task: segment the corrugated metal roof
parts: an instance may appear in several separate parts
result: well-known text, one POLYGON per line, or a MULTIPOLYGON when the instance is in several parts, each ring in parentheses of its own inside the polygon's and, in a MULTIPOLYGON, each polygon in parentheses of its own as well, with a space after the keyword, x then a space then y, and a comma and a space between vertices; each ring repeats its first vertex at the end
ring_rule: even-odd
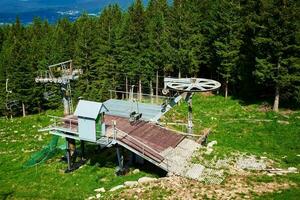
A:
MULTIPOLYGON (((137 103, 135 102, 123 100, 112 99, 108 100, 103 103, 109 111, 105 114, 129 118, 131 112, 136 111, 137 111, 137 103)), ((153 104, 138 103, 139 113, 142 113, 142 120, 149 121, 150 121, 161 112, 161 106, 153 104)))
POLYGON ((99 113, 106 112, 108 112, 108 110, 104 104, 99 102, 88 101, 84 100, 80 100, 76 108, 74 115, 80 117, 84 117, 94 119, 96 119, 99 113))

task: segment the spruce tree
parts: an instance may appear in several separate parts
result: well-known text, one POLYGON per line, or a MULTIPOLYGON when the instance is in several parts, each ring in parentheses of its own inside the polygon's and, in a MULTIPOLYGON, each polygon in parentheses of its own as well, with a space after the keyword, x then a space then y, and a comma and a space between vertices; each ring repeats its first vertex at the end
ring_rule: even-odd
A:
POLYGON ((296 88, 300 78, 299 73, 299 39, 297 42, 296 35, 299 27, 297 23, 299 9, 295 1, 290 1, 274 0, 270 2, 265 2, 262 8, 261 14, 258 19, 258 35, 255 39, 255 43, 257 48, 256 65, 255 75, 260 83, 266 84, 274 90, 274 97, 273 110, 278 112, 279 105, 280 93, 284 93, 285 88, 296 88))

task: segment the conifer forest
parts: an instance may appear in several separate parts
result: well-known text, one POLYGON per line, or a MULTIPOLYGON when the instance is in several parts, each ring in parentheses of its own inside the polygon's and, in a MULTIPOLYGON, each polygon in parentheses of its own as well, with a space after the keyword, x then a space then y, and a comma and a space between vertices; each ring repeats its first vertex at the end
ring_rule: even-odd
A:
POLYGON ((90 100, 103 101, 109 98, 109 90, 125 90, 125 80, 130 85, 137 85, 141 81, 143 93, 150 93, 151 87, 155 88, 157 79, 159 88, 163 88, 163 77, 195 77, 215 79, 223 84, 218 94, 231 96, 246 103, 259 101, 266 102, 276 110, 282 107, 293 109, 299 108, 300 104, 300 2, 295 0, 175 0, 171 3, 166 0, 151 0, 144 6, 141 0, 136 0, 127 10, 123 10, 117 5, 111 5, 103 9, 98 16, 83 15, 73 22, 63 18, 53 25, 36 17, 31 25, 25 25, 17 18, 14 24, 0 26, 0 116, 8 116, 11 111, 14 117, 22 114, 22 104, 28 114, 40 112, 49 109, 54 109, 61 105, 60 88, 54 84, 43 84, 35 83, 35 78, 40 73, 46 70, 49 65, 68 60, 73 60, 74 65, 80 68, 83 72, 78 81, 72 82, 72 94, 75 101, 80 97, 90 100), (45 98, 45 92, 52 93, 51 98, 45 98))

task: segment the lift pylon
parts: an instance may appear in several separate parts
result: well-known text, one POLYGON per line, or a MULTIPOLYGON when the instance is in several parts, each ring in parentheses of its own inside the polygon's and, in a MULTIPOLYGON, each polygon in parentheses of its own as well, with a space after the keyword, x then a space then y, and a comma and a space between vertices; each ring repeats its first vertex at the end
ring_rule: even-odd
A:
POLYGON ((164 95, 168 94, 170 89, 171 90, 176 91, 176 94, 174 99, 181 96, 188 104, 188 126, 187 124, 189 134, 193 134, 193 127, 192 106, 192 97, 195 92, 203 92, 212 91, 216 90, 221 87, 220 83, 214 80, 201 78, 165 78, 164 81, 164 88, 162 92, 164 95))
POLYGON ((71 80, 76 80, 78 79, 80 74, 82 74, 82 70, 74 68, 72 60, 67 61, 55 64, 48 66, 48 70, 40 72, 39 74, 40 75, 35 78, 35 82, 40 83, 49 83, 60 84, 62 94, 64 109, 64 115, 70 115, 73 111, 72 101, 71 94, 71 86, 70 84, 71 80))

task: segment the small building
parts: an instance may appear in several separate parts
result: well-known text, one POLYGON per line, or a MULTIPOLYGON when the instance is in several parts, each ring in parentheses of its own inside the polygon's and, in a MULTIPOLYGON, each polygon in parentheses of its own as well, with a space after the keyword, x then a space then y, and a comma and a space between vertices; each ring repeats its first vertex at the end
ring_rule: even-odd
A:
POLYGON ((74 115, 78 117, 78 128, 79 138, 83 140, 94 142, 96 142, 100 137, 105 136, 105 129, 104 116, 105 112, 108 112, 108 110, 104 104, 97 102, 82 100, 80 100, 76 108, 74 115))

